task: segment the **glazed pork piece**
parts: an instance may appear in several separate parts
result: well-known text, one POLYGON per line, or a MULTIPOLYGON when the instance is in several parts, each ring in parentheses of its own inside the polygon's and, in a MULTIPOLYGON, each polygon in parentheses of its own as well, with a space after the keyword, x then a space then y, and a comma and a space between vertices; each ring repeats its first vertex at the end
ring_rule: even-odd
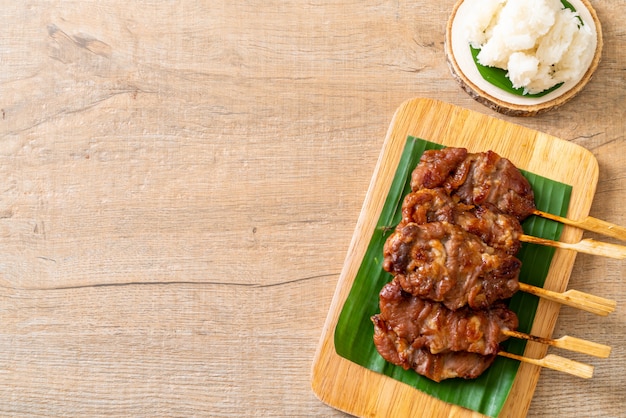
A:
POLYGON ((454 223, 458 213, 473 209, 474 205, 468 205, 460 204, 458 199, 452 198, 444 188, 434 188, 432 189, 422 189, 408 193, 403 200, 402 209, 402 219, 399 225, 411 223, 425 224, 431 222, 447 222, 454 223))
POLYGON ((401 346, 408 344, 414 348, 427 348, 433 355, 451 351, 465 351, 485 355, 497 354, 500 348, 500 344, 508 338, 502 330, 517 330, 518 322, 517 315, 502 303, 498 303, 485 310, 473 310, 466 307, 453 311, 438 303, 413 296, 403 290, 396 279, 384 286, 380 293, 380 313, 371 319, 375 324, 384 322, 384 328, 392 331, 399 341, 394 345, 401 346))
POLYGON ((514 256, 521 247, 520 237, 523 233, 523 229, 517 218, 502 212, 492 205, 477 206, 460 203, 458 197, 450 196, 443 187, 433 189, 422 189, 408 194, 403 201, 402 210, 402 219, 399 228, 409 223, 425 224, 431 222, 440 222, 444 221, 458 225, 466 231, 479 237, 488 245, 495 249, 514 256))
POLYGON ((384 286, 379 295, 380 313, 371 317, 374 327, 374 345, 384 359, 405 369, 410 369, 437 382, 456 377, 471 379, 478 377, 492 364, 508 331, 516 330, 519 318, 501 301, 511 297, 519 288, 518 278, 522 264, 515 256, 521 246, 522 228, 520 222, 535 211, 533 191, 529 183, 512 163, 491 151, 473 154, 462 148, 448 148, 441 150, 424 152, 411 177, 411 191, 403 200, 401 221, 386 241, 383 250, 383 268, 393 276, 393 280, 384 286))
POLYGON ((413 170, 411 181, 411 187, 413 191, 425 188, 430 189, 443 186, 449 179, 452 173, 456 171, 461 164, 465 162, 469 154, 465 148, 458 148, 451 147, 440 150, 428 150, 423 153, 420 159, 418 166, 413 170))
POLYGON ((502 251, 509 255, 514 255, 518 253, 522 244, 520 239, 524 232, 520 223, 515 217, 501 212, 497 209, 488 204, 466 211, 460 211, 456 213, 455 223, 461 227, 466 231, 477 236, 488 245, 499 251, 502 251))
POLYGON ((480 153, 469 153, 463 148, 445 148, 441 150, 429 150, 424 152, 419 163, 412 173, 411 184, 412 191, 442 187, 452 195, 458 197, 462 203, 479 206, 486 204, 491 204, 503 212, 516 217, 520 221, 532 214, 535 208, 533 191, 528 181, 514 165, 508 160, 491 151, 480 153))
POLYGON ((497 300, 510 298, 519 288, 518 278, 521 262, 513 256, 493 249, 476 236, 467 232, 457 225, 445 221, 422 224, 410 223, 398 227, 386 241, 383 250, 383 268, 394 276, 405 291, 413 295, 442 303, 448 308, 454 310, 467 305, 474 309, 482 309, 488 307, 497 300))
POLYGON ((479 354, 461 351, 432 354, 427 348, 415 348, 396 336, 394 332, 378 317, 373 317, 374 327, 374 343, 381 356, 388 362, 401 366, 406 370, 413 369, 419 374, 437 382, 447 379, 454 378, 474 379, 481 375, 495 361, 496 355, 483 356, 479 354))

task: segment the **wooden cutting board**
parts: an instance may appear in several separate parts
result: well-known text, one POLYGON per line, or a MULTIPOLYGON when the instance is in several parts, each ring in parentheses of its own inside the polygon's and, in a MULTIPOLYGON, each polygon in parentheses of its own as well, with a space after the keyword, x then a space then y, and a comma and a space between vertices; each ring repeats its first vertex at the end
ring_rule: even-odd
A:
MULTIPOLYGON (((420 98, 404 102, 394 114, 353 236, 323 330, 312 368, 312 388, 320 400, 335 408, 359 417, 479 417, 483 415, 455 405, 445 403, 396 380, 369 370, 337 355, 333 340, 337 320, 363 258, 380 214, 408 135, 449 146, 465 147, 471 152, 492 150, 509 159, 519 168, 573 186, 568 218, 581 219, 589 214, 598 179, 598 164, 591 152, 577 145, 543 133, 436 100, 420 98)), ((524 417, 528 411, 541 369, 525 363, 520 366, 510 394, 499 417, 524 417)), ((544 286, 548 289, 561 292, 566 289, 575 258, 576 252, 558 249, 555 254, 544 286)), ((559 304, 540 300, 531 334, 551 337, 559 312, 559 304)), ((547 346, 528 342, 525 352, 525 356, 539 358, 546 354, 547 346)), ((582 238, 582 230, 566 226, 560 239, 565 242, 576 242, 582 238)))

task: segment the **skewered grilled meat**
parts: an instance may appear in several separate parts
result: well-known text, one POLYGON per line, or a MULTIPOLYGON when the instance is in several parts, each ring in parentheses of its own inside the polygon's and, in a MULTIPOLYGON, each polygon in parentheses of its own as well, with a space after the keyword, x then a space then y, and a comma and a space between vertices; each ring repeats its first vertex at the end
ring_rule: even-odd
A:
POLYGON ((466 305, 476 309, 486 308, 498 300, 511 297, 519 288, 518 278, 521 262, 515 257, 493 249, 476 236, 449 222, 431 222, 424 224, 409 223, 398 227, 385 243, 383 251, 384 258, 383 268, 395 276, 404 290, 416 296, 443 303, 448 308, 454 310, 466 305))
POLYGON ((460 203, 458 197, 451 197, 442 187, 432 189, 422 189, 410 193, 405 197, 402 207, 402 219, 400 225, 411 223, 425 224, 431 222, 444 221, 458 225, 466 231, 477 236, 494 249, 503 251, 511 255, 517 254, 521 246, 519 238, 523 233, 521 225, 515 217, 502 212, 492 205, 476 206, 460 203))
POLYGON ((458 378, 473 379, 481 375, 495 360, 496 355, 483 356, 479 354, 461 351, 432 354, 427 348, 414 348, 404 340, 397 338, 394 331, 389 328, 386 323, 378 317, 373 317, 374 327, 374 343, 381 356, 389 362, 401 366, 406 370, 411 369, 424 376, 434 381, 439 382, 446 379, 460 377, 458 378))
POLYGON ((425 188, 430 189, 438 187, 443 187, 450 193, 459 197, 460 201, 466 204, 480 206, 488 203, 496 207, 503 212, 515 216, 519 220, 523 220, 533 212, 535 208, 533 191, 529 183, 517 168, 507 159, 501 157, 493 151, 489 151, 482 153, 469 153, 463 148, 445 148, 441 150, 433 150, 425 151, 412 174, 411 187, 414 191, 425 188))
POLYGON ((529 183, 512 163, 493 152, 470 154, 463 148, 448 148, 438 151, 426 151, 412 174, 411 191, 403 201, 401 222, 385 243, 383 268, 394 276, 393 280, 382 288, 379 297, 380 313, 371 317, 374 327, 374 344, 383 358, 406 369, 412 369, 435 381, 458 377, 469 379, 478 377, 492 364, 506 336, 503 331, 517 329, 518 317, 499 300, 510 298, 519 288, 518 279, 521 263, 514 255, 518 252, 523 231, 519 222, 534 212, 534 195, 529 183))
POLYGON ((427 348, 433 355, 450 351, 464 351, 486 355, 497 354, 501 342, 509 338, 503 334, 502 330, 516 330, 518 323, 517 316, 502 303, 495 304, 487 310, 473 310, 466 307, 453 311, 449 310, 441 304, 413 296, 403 290, 396 279, 384 286, 380 293, 380 313, 371 319, 376 323, 384 322, 386 329, 392 330, 396 338, 401 341, 396 346, 408 344, 414 348, 427 348))

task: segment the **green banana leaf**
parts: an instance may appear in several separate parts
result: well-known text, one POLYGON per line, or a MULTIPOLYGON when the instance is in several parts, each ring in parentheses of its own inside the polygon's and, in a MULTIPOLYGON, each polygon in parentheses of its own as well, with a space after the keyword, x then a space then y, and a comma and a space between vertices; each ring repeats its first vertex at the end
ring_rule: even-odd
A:
MULTIPOLYGON (((369 317, 379 312, 378 295, 381 288, 391 280, 391 275, 382 269, 383 244, 401 218, 401 205, 405 195, 410 191, 411 173, 426 149, 442 149, 442 145, 409 136, 380 217, 339 318, 334 336, 335 349, 339 355, 364 367, 391 377, 439 399, 494 417, 498 415, 509 393, 519 365, 517 361, 499 356, 492 366, 478 378, 473 380, 451 379, 438 383, 421 376, 414 372, 386 362, 378 353, 373 343, 373 325, 369 317)), ((541 210, 565 217, 571 194, 571 186, 560 183, 523 171, 533 188, 537 207, 541 210)), ((542 287, 547 275, 554 250, 548 247, 525 243, 517 256, 523 262, 519 281, 542 287)), ((519 318, 519 331, 530 332, 539 298, 519 291, 509 302, 510 308, 516 312, 519 318)), ((557 241, 562 231, 562 224, 533 216, 523 223, 524 233, 557 241)), ((505 351, 522 355, 526 344, 522 340, 510 339, 504 344, 505 351)))
POLYGON ((557 84, 550 88, 538 93, 530 94, 524 94, 524 87, 514 88, 512 83, 508 76, 508 71, 497 67, 491 67, 480 64, 477 57, 480 51, 480 49, 469 46, 473 60, 480 74, 487 82, 509 93, 520 96, 531 98, 541 97, 557 89, 563 85, 562 83, 557 84))
MULTIPOLYGON (((515 95, 533 98, 541 97, 561 87, 564 83, 560 83, 550 88, 538 93, 532 94, 524 94, 524 88, 514 88, 511 81, 507 76, 507 71, 501 68, 484 66, 479 63, 477 56, 480 51, 480 49, 469 46, 473 60, 479 72, 484 79, 491 84, 507 92, 515 95)), ((560 1, 564 7, 576 12, 576 10, 570 3, 565 0, 560 1)), ((578 18, 581 25, 585 24, 579 16, 578 18)))

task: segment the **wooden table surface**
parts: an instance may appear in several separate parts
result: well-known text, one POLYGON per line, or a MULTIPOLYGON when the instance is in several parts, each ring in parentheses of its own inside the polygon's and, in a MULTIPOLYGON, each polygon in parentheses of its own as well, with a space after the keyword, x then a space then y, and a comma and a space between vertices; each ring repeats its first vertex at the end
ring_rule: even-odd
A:
MULTIPOLYGON (((594 78, 580 95, 558 110, 532 118, 506 118, 473 101, 450 76, 443 52, 445 23, 455 0, 404 1, 348 0, 318 1, 75 1, 17 2, 4 0, 0 14, 4 23, 0 48, 0 416, 203 416, 339 417, 344 415, 319 401, 310 388, 311 364, 367 188, 393 112, 403 101, 416 97, 436 98, 569 140, 592 151, 600 165, 600 180, 590 215, 626 226, 626 52, 626 3, 621 0, 592 1, 604 28, 604 55, 594 78)), ((626 287, 623 283, 624 262, 580 254, 576 260, 569 287, 618 301, 617 311, 605 318, 563 307, 554 336, 573 335, 613 346, 609 359, 597 359, 553 349, 556 353, 595 365, 595 377, 588 381, 544 369, 528 416, 623 416, 625 410, 626 364, 626 287)))

